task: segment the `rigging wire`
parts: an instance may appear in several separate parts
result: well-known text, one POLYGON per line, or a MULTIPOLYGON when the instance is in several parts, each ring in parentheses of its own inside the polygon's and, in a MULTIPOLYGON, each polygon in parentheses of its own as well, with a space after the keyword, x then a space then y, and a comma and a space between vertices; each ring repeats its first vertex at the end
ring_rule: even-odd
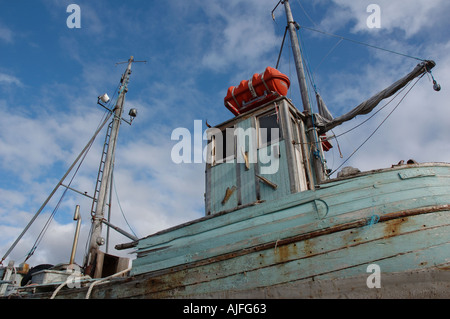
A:
POLYGON ((121 205, 120 202, 117 191, 117 187, 116 186, 114 177, 113 176, 113 181, 114 189, 116 197, 118 204, 119 207, 123 217, 126 223, 131 231, 135 237, 138 237, 129 223, 124 213, 121 205))
POLYGON ((338 35, 327 32, 320 30, 300 25, 300 28, 320 33, 326 35, 334 37, 351 42, 369 47, 380 50, 406 57, 420 61, 427 61, 424 59, 420 58, 406 54, 392 50, 373 45, 360 41, 348 38, 338 35))
MULTIPOLYGON (((31 258, 44 237, 60 206, 68 190, 79 170, 91 148, 94 143, 95 139, 92 139, 82 157, 80 162, 77 167, 70 181, 64 191, 55 207, 41 230, 36 239, 32 247, 25 257, 24 263, 30 258, 31 258)), ((96 133, 98 130, 108 118, 109 111, 105 111, 96 129, 96 133)), ((111 103, 111 99, 110 101, 107 103, 111 103)))
MULTIPOLYGON (((94 140, 92 140, 76 169, 69 183, 67 188, 66 186, 57 204, 50 215, 41 231, 31 249, 27 255, 24 261, 25 262, 32 256, 41 242, 60 206, 69 188, 78 172, 88 153, 94 142, 94 140)), ((101 126, 101 122, 97 128, 101 126)))
MULTIPOLYGON (((314 77, 310 69, 307 54, 305 50, 303 49, 305 46, 303 42, 302 38, 299 33, 301 32, 297 28, 297 38, 299 42, 299 48, 301 52, 302 59, 304 62, 305 69, 308 76, 309 81, 316 95, 317 94, 317 90, 315 82, 314 77)), ((316 146, 316 151, 311 153, 312 156, 314 156, 320 160, 323 165, 326 162, 319 150, 320 141, 317 138, 315 133, 315 139, 314 143, 316 146)), ((311 108, 313 104, 311 96, 311 90, 307 89, 307 95, 311 108)), ((314 120, 314 116, 311 116, 312 120, 312 129, 316 129, 314 120)), ((311 147, 312 149, 312 144, 311 147)))
POLYGON ((401 89, 384 105, 378 110, 376 111, 369 117, 360 123, 351 128, 344 132, 337 135, 333 133, 333 136, 329 136, 328 140, 332 139, 336 139, 336 138, 344 135, 350 132, 364 124, 374 117, 374 116, 386 107, 401 93, 408 87, 406 86, 401 89))
POLYGON ((342 37, 329 51, 322 59, 314 69, 314 73, 313 71, 314 74, 320 66, 325 60, 338 46, 343 40, 342 37))
POLYGON ((304 13, 305 15, 310 21, 313 25, 317 27, 317 25, 312 19, 305 9, 304 8, 300 1, 301 0, 297 0, 298 3, 300 7, 304 13))
MULTIPOLYGON (((308 55, 306 51, 306 47, 303 41, 303 37, 300 36, 300 30, 297 30, 297 37, 299 41, 301 54, 304 62, 304 66, 310 82, 310 84, 316 94, 317 90, 313 73, 311 72, 309 60, 308 55)), ((308 94, 310 93, 308 89, 308 94)), ((311 102, 311 97, 310 99, 310 104, 311 102)))
POLYGON ((408 90, 393 109, 385 118, 375 129, 362 143, 362 144, 355 149, 347 158, 347 159, 340 164, 337 168, 327 175, 331 176, 333 174, 343 166, 360 148, 373 136, 384 123, 392 114, 398 107, 404 99, 409 93, 417 83, 424 75, 423 73, 420 77, 418 77, 411 87, 408 90))
POLYGON ((287 25, 284 32, 284 33, 282 42, 279 53, 275 69, 278 69, 279 64, 282 52, 284 45, 285 40, 288 29, 287 25))

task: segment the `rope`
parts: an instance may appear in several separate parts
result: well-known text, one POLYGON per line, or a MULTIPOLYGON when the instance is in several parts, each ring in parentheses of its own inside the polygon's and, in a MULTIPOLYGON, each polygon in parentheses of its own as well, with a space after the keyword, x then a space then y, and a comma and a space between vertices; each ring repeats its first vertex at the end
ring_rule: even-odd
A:
POLYGON ((79 280, 79 281, 83 280, 90 279, 90 276, 84 276, 77 278, 74 279, 69 276, 69 278, 64 282, 58 286, 56 290, 55 290, 50 298, 50 299, 54 299, 59 292, 62 288, 70 283, 71 283, 75 280, 79 280))
POLYGON ((368 227, 370 227, 377 223, 378 223, 379 219, 380 221, 380 216, 379 216, 375 214, 374 215, 373 214, 367 224, 368 227))
POLYGON ((85 299, 89 299, 93 288, 94 288, 94 286, 108 280, 112 278, 117 277, 126 273, 131 270, 131 267, 128 268, 122 271, 107 277, 106 277, 94 282, 90 285, 87 293, 85 299))

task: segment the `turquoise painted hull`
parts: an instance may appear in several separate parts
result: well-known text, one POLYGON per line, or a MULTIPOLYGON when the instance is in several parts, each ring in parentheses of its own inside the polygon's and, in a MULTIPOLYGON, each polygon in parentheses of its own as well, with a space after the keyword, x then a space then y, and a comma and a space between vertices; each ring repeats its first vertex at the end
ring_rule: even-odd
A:
MULTIPOLYGON (((136 247, 137 251, 130 277, 100 285, 92 290, 90 298, 324 298, 450 298, 450 164, 432 163, 403 166, 362 173, 346 178, 335 179, 321 185, 319 189, 293 194, 278 200, 260 203, 234 211, 212 215, 160 232, 139 240, 136 247), (375 282, 374 275, 379 275, 379 288, 370 285, 375 282), (372 271, 369 265, 376 265, 380 271, 372 271)), ((87 288, 62 290, 56 298, 83 298, 87 288)))

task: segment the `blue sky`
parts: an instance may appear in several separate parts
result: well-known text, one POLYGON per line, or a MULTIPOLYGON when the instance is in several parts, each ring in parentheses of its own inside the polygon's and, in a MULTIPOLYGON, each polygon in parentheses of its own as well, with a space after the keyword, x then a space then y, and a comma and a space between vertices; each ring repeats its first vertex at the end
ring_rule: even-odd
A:
MULTIPOLYGON (((216 125, 233 116, 222 104, 227 88, 262 71, 268 66, 275 66, 286 22, 283 7, 277 8, 273 22, 270 14, 277 0, 252 0, 202 1, 198 0, 134 1, 97 0, 91 1, 22 0, 2 2, 0 14, 0 204, 0 252, 2 256, 42 203, 90 138, 104 114, 104 110, 96 104, 97 97, 105 92, 112 97, 126 65, 115 66, 115 62, 126 61, 131 55, 148 63, 134 63, 125 108, 138 108, 138 116, 131 127, 125 124, 120 129, 115 179, 117 195, 113 202, 113 223, 130 231, 120 211, 119 204, 134 232, 141 237, 174 225, 203 216, 204 164, 174 164, 169 155, 176 141, 171 140, 172 131, 181 126, 193 131, 194 119, 216 125), (81 28, 68 28, 66 7, 72 3, 78 4, 81 10, 81 28)), ((432 74, 443 87, 439 93, 434 92, 430 80, 425 76, 370 141, 345 164, 365 170, 388 167, 400 160, 435 161, 448 162, 450 158, 449 135, 450 40, 449 3, 443 0, 379 1, 327 0, 304 1, 290 0, 294 16, 299 24, 421 58, 434 60, 438 63, 432 74), (381 27, 372 29, 367 26, 367 6, 373 2, 380 6, 381 27)), ((412 70, 419 61, 301 29, 304 50, 318 89, 334 116, 342 114, 412 70)), ((86 236, 90 225, 90 200, 69 191, 30 263, 66 262, 69 257, 75 224, 72 220, 75 205, 80 204, 83 221, 82 233, 86 236)), ((343 159, 335 146, 326 156, 331 169, 337 168, 391 111, 392 107, 384 110, 360 128, 339 138, 343 159)), ((92 194, 103 140, 100 135, 72 184, 78 190, 92 194)), ((22 261, 61 195, 59 191, 10 257, 18 262, 22 261)), ((288 95, 301 110, 298 85, 287 39, 279 69, 290 77, 292 84, 288 95)), ((334 130, 337 135, 366 118, 362 118, 334 130)), ((112 244, 127 242, 127 238, 113 234, 112 244)), ((85 245, 81 242, 76 261, 81 264, 85 245)))

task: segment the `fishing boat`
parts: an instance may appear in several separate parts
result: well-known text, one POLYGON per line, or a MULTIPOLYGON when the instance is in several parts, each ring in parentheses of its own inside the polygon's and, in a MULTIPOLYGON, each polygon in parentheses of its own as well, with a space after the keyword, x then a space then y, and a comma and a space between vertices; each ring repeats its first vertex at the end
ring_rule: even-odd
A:
MULTIPOLYGON (((301 94, 303 109, 299 110, 286 95, 291 80, 275 68, 268 67, 263 72, 228 89, 223 105, 233 113, 232 118, 207 130, 208 140, 205 176, 205 216, 139 239, 112 224, 104 217, 113 166, 115 147, 123 112, 123 107, 132 65, 135 61, 132 56, 122 77, 117 102, 112 109, 105 106, 108 96, 99 96, 98 103, 110 110, 110 114, 96 132, 94 137, 108 124, 92 208, 92 223, 88 253, 82 266, 75 265, 73 257, 78 239, 78 226, 69 263, 30 267, 24 263, 17 265, 11 262, 0 270, 0 293, 5 298, 121 299, 126 298, 240 298, 245 299, 268 298, 450 298, 450 163, 418 163, 412 159, 386 168, 364 171, 346 166, 334 178, 326 164, 326 151, 333 147, 331 129, 362 114, 368 114, 383 100, 395 95, 408 85, 430 73, 435 63, 429 60, 422 60, 411 72, 344 115, 333 119, 318 93, 317 98, 319 113, 313 113, 307 89, 303 60, 296 32, 298 25, 293 18, 288 0, 277 3, 284 5, 301 94), (116 249, 134 249, 136 259, 114 256, 102 251, 104 227, 111 227, 129 238, 127 242, 117 245, 116 249)), ((89 147, 91 139, 69 170, 73 168, 89 147)), ((441 88, 433 77, 433 88, 437 91, 441 88)), ((80 222, 78 206, 73 219, 80 222)), ((62 186, 68 172, 54 189, 62 186)), ((133 119, 138 112, 131 110, 129 114, 133 119)))

